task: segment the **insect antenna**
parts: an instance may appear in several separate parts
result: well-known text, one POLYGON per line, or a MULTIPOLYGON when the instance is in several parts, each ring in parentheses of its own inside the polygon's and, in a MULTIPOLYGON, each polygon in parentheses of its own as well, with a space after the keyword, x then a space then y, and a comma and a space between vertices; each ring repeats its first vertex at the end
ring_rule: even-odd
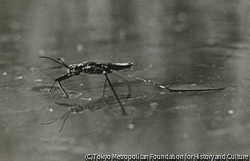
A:
POLYGON ((39 56, 39 58, 44 58, 49 59, 67 68, 69 68, 67 64, 60 58, 57 59, 59 60, 56 60, 52 58, 45 56, 39 56))
POLYGON ((59 60, 65 67, 69 68, 69 66, 60 58, 56 59, 59 60))

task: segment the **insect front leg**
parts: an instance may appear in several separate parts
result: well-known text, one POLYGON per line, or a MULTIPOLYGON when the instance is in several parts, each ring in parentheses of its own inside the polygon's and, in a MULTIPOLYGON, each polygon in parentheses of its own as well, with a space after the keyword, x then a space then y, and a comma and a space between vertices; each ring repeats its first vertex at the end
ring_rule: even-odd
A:
POLYGON ((77 74, 72 73, 68 73, 64 75, 54 80, 54 81, 50 89, 50 93, 51 92, 53 87, 56 82, 57 82, 60 88, 63 92, 66 97, 68 98, 69 96, 68 95, 62 86, 60 82, 73 76, 77 74))

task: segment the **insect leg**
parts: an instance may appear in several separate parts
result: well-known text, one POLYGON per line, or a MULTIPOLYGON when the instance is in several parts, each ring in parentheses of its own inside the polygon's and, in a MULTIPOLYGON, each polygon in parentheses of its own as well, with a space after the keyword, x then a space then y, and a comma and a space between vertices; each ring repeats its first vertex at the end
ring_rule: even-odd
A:
POLYGON ((104 86, 102 96, 103 102, 105 106, 105 92, 106 88, 107 78, 105 78, 104 86))
POLYGON ((127 115, 126 114, 125 110, 120 100, 113 87, 105 71, 103 73, 105 76, 113 92, 121 107, 123 115, 127 115))
POLYGON ((52 85, 50 89, 50 93, 51 92, 53 87, 56 82, 57 82, 60 88, 63 92, 66 97, 68 98, 69 96, 68 95, 62 86, 60 82, 71 77, 75 75, 74 73, 68 73, 56 79, 55 80, 52 85))
POLYGON ((126 86, 127 84, 128 92, 127 99, 131 98, 131 86, 127 80, 125 79, 124 79, 125 78, 121 76, 121 74, 124 75, 128 76, 126 74, 116 71, 112 70, 113 73, 116 73, 117 76, 123 79, 124 82, 125 80, 126 86))

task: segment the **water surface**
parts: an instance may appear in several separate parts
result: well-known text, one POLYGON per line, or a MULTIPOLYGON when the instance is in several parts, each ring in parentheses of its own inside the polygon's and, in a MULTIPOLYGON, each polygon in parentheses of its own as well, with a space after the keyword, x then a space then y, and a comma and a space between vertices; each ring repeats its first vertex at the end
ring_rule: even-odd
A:
MULTIPOLYGON (((250 126, 249 111, 249 50, 249 1, 160 1, 128 0, 114 1, 110 0, 72 1, 62 2, 57 0, 49 1, 13 1, 0 1, 0 16, 1 20, 0 37, 0 75, 0 100, 1 104, 0 121, 1 126, 0 153, 2 160, 84 160, 86 154, 92 153, 99 154, 182 154, 229 154, 249 154, 250 149, 249 130, 250 126), (102 93, 104 82, 104 75, 83 75, 65 80, 63 84, 71 95, 70 99, 63 100, 67 105, 56 104, 48 91, 54 80, 67 72, 65 68, 49 68, 59 66, 50 60, 37 58, 42 55, 63 59, 68 64, 89 61, 112 62, 124 62, 133 61, 135 65, 124 73, 150 80, 158 84, 171 85, 177 88, 200 87, 224 87, 224 90, 208 91, 185 91, 171 92, 154 85, 128 77, 110 74, 110 78, 113 83, 122 102, 126 102, 126 109, 133 112, 127 116, 118 115, 120 108, 111 90, 107 87, 106 100, 106 105, 102 106, 102 93), (67 112, 68 108, 78 104, 86 109, 80 113, 70 115, 61 131, 62 120, 46 126, 39 124, 60 117, 67 112), (127 84, 131 85, 131 98, 126 99, 127 89, 127 84)), ((56 100, 64 97, 57 85, 52 89, 56 100)))

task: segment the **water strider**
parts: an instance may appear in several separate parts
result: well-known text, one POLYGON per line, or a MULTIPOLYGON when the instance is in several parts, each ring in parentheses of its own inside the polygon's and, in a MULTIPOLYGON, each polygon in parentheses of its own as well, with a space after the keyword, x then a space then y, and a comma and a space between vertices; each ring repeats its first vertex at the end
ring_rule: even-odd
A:
MULTIPOLYGON (((56 60, 52 58, 45 56, 41 56, 38 58, 42 58, 49 59, 67 68, 67 74, 64 75, 54 80, 54 81, 49 91, 50 92, 52 93, 52 89, 55 83, 57 82, 60 88, 66 97, 66 98, 70 97, 68 95, 62 86, 60 82, 69 78, 73 76, 77 76, 81 73, 92 74, 103 74, 105 77, 105 82, 104 84, 102 97, 104 98, 105 91, 106 87, 106 83, 108 82, 121 108, 122 112, 123 115, 127 115, 123 105, 120 100, 108 76, 108 74, 118 72, 119 73, 135 79, 138 80, 157 86, 163 89, 166 89, 170 91, 205 91, 220 90, 225 89, 220 87, 201 86, 197 86, 196 84, 176 86, 164 85, 158 84, 150 80, 145 79, 135 76, 119 72, 117 71, 130 68, 133 64, 132 62, 122 63, 104 63, 100 62, 88 61, 82 63, 74 64, 67 65, 60 57, 56 60)), ((72 112, 78 113, 86 109, 82 106, 78 105, 74 105, 73 107, 69 107, 68 111, 62 116, 50 122, 44 123, 40 123, 43 125, 47 125, 53 123, 59 119, 63 119, 64 118, 62 126, 60 130, 60 132, 61 132, 65 123, 65 122, 69 116, 72 112)), ((55 101, 55 103, 62 105, 64 104, 62 104, 55 101)), ((130 96, 130 86, 129 88, 129 92, 128 96, 130 96)), ((97 107, 100 108, 102 107, 97 107)))
POLYGON ((122 110, 123 115, 126 115, 125 110, 111 82, 108 76, 109 73, 112 73, 112 71, 117 71, 129 68, 134 64, 132 62, 122 63, 105 63, 89 61, 77 64, 72 64, 68 65, 60 58, 59 58, 56 60, 52 58, 45 56, 41 56, 38 58, 44 58, 49 59, 67 68, 67 74, 64 75, 54 80, 54 81, 50 89, 50 93, 51 92, 54 85, 57 82, 62 91, 68 99, 69 96, 68 95, 62 86, 60 82, 69 78, 73 76, 76 76, 80 74, 80 73, 93 74, 103 74, 105 77, 105 81, 103 91, 103 97, 105 92, 106 87, 106 83, 108 82, 116 98, 119 103, 122 110))

